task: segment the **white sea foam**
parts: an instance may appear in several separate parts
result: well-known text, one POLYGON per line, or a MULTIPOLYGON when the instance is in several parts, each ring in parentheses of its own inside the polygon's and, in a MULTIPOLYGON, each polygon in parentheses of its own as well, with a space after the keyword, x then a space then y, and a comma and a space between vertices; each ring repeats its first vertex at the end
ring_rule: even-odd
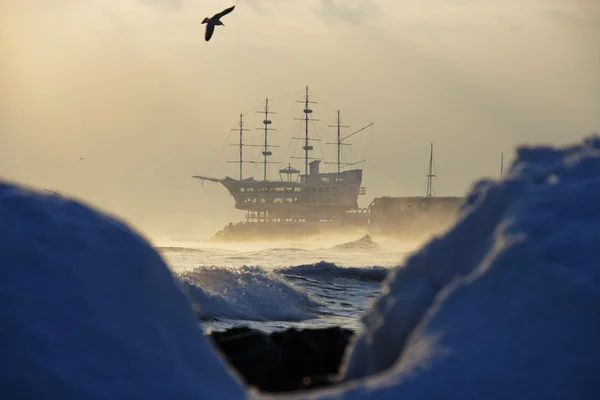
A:
POLYGON ((194 270, 180 275, 182 285, 192 304, 198 318, 227 318, 240 320, 261 321, 300 321, 314 317, 320 305, 317 301, 273 271, 268 271, 260 267, 243 266, 238 268, 212 267, 200 267, 194 270))

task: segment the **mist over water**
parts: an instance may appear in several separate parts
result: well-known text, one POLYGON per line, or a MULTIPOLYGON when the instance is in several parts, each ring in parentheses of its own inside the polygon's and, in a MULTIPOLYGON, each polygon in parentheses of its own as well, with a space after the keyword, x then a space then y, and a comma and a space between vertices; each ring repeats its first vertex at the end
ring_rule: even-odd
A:
POLYGON ((354 263, 361 265, 396 265, 402 261, 404 254, 417 248, 424 241, 420 240, 399 240, 383 236, 361 235, 347 235, 340 234, 334 235, 308 237, 303 239, 235 242, 225 242, 206 239, 162 239, 153 241, 155 248, 169 257, 177 257, 179 252, 204 255, 211 254, 211 258, 205 258, 201 265, 212 265, 210 261, 214 259, 218 265, 229 263, 233 265, 246 265, 249 260, 253 266, 257 261, 264 267, 277 267, 311 263, 322 260, 341 264, 354 263))

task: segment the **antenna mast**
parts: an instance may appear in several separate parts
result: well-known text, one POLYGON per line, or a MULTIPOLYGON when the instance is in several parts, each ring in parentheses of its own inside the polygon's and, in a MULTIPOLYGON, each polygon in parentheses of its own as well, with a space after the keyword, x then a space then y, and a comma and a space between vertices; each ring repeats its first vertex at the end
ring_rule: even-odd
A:
POLYGON ((264 129, 264 141, 263 150, 262 154, 264 158, 263 165, 264 163, 264 180, 267 181, 267 163, 268 165, 267 157, 272 155, 272 152, 267 149, 274 146, 268 146, 268 131, 275 130, 268 127, 272 122, 268 118, 269 114, 278 114, 275 112, 269 111, 268 98, 267 96, 265 103, 264 111, 257 111, 257 113, 264 113, 264 121, 263 119, 264 128, 255 128, 258 130, 264 129))
MULTIPOLYGON (((316 102, 310 101, 309 97, 309 93, 308 86, 306 86, 305 95, 305 101, 298 101, 296 102, 304 103, 305 107, 303 111, 305 115, 303 119, 305 123, 305 131, 304 144, 303 148, 305 152, 305 158, 304 156, 305 164, 305 175, 308 175, 308 151, 313 150, 313 146, 309 145, 309 140, 314 140, 309 138, 308 134, 308 130, 309 114, 313 113, 312 109, 309 109, 309 104, 316 104, 316 102)), ((312 121, 319 121, 314 119, 309 119, 312 121)), ((296 120, 300 120, 299 118, 295 118, 296 120)))
POLYGON ((433 173, 433 143, 431 143, 430 148, 430 154, 429 167, 427 177, 427 182, 426 197, 432 197, 433 188, 432 179, 433 178, 437 176, 433 173))

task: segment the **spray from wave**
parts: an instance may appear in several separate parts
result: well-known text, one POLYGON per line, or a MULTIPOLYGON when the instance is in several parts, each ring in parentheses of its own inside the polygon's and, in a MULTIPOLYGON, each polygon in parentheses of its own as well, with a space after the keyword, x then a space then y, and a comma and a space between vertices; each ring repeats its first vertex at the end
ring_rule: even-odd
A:
POLYGON ((335 250, 352 250, 371 251, 375 251, 380 249, 380 245, 374 241, 369 234, 365 234, 364 236, 356 240, 336 245, 330 247, 335 250))
POLYGON ((316 317, 321 304, 291 283, 285 281, 274 272, 269 272, 260 267, 253 267, 245 266, 240 268, 212 267, 203 267, 178 275, 184 291, 188 297, 196 314, 199 319, 222 318, 255 321, 300 321, 316 317))

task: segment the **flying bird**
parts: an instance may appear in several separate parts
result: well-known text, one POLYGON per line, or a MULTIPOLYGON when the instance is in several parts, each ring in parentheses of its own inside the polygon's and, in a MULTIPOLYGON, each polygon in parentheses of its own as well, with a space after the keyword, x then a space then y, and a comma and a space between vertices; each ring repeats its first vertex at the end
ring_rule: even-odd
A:
POLYGON ((205 40, 209 41, 213 34, 215 26, 219 25, 220 26, 225 26, 220 20, 220 18, 228 14, 234 10, 235 5, 226 9, 221 12, 216 14, 210 18, 204 18, 202 24, 206 23, 205 40))

